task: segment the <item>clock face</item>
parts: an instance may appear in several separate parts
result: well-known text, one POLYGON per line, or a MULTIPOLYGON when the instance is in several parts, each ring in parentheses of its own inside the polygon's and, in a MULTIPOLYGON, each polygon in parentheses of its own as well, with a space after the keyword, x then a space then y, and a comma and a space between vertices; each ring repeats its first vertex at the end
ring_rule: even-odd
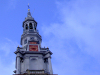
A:
POLYGON ((38 51, 38 45, 29 45, 29 51, 38 51))

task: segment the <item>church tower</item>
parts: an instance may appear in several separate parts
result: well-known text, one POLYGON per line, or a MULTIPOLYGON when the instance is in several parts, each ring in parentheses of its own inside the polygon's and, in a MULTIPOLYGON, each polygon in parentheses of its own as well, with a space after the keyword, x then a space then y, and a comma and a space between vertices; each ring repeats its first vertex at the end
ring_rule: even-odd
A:
POLYGON ((15 63, 16 70, 13 72, 16 74, 33 74, 38 75, 36 74, 40 75, 38 74, 42 75, 40 74, 44 75, 49 74, 53 74, 52 66, 51 62, 51 58, 52 52, 48 49, 50 48, 42 48, 41 45, 42 39, 40 34, 39 36, 39 33, 37 29, 37 23, 31 15, 30 10, 29 8, 28 11, 26 19, 25 17, 25 22, 24 20, 22 25, 23 29, 23 34, 21 36, 21 42, 20 42, 22 46, 23 47, 17 47, 17 49, 14 53, 16 54, 16 65, 15 63))

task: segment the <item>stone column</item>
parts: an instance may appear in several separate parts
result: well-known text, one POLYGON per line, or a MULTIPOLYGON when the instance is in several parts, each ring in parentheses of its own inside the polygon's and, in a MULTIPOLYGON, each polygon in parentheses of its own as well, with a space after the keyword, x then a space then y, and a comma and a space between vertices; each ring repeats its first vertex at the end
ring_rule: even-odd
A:
POLYGON ((16 74, 20 74, 21 69, 19 68, 21 68, 20 65, 21 67, 20 62, 20 56, 17 56, 17 70, 16 74))
POLYGON ((49 66, 47 65, 49 65, 47 61, 46 63, 46 69, 48 73, 49 71, 49 66))
POLYGON ((51 61, 51 57, 49 57, 48 60, 49 70, 50 74, 54 74, 53 73, 51 61))
POLYGON ((48 60, 48 58, 45 59, 44 68, 46 73, 49 72, 48 60))

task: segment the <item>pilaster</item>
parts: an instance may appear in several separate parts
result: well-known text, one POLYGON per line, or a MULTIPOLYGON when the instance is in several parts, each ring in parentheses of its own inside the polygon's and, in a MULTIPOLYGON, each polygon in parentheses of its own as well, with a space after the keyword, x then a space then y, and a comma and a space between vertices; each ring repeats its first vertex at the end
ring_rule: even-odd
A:
POLYGON ((53 74, 52 66, 51 61, 51 57, 48 58, 48 62, 49 70, 50 74, 53 74))
POLYGON ((20 74, 21 69, 20 65, 21 67, 20 62, 20 56, 17 56, 17 70, 16 74, 20 74))

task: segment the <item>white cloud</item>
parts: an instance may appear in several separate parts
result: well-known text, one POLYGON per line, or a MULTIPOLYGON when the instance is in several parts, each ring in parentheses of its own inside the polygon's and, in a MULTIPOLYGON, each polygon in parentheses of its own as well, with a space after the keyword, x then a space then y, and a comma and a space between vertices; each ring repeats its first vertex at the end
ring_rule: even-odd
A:
POLYGON ((0 66, 1 70, 0 71, 0 75, 10 75, 14 74, 13 71, 15 70, 15 66, 14 68, 15 64, 14 63, 16 62, 12 61, 11 60, 10 64, 6 63, 8 62, 5 63, 9 65, 7 65, 3 64, 2 61, 1 57, 0 60, 0 66))
POLYGON ((7 38, 5 38, 5 41, 1 42, 0 45, 0 51, 3 52, 4 52, 5 56, 8 56, 10 53, 11 52, 15 50, 17 49, 15 48, 19 45, 18 44, 17 42, 13 42, 13 41, 7 38))
POLYGON ((13 72, 15 69, 15 57, 16 57, 14 53, 14 52, 16 49, 18 45, 18 43, 11 40, 7 38, 3 39, 6 40, 2 42, 1 40, 0 45, 0 67, 1 71, 0 69, 0 75, 10 75, 15 74, 13 72))
POLYGON ((58 73, 60 75, 67 75, 65 74, 72 75, 99 75, 100 73, 98 70, 100 69, 100 60, 99 62, 100 56, 100 36, 100 32, 99 34, 100 28, 100 21, 99 23, 100 17, 100 9, 99 11, 100 6, 100 2, 97 0, 77 0, 72 0, 68 1, 61 2, 57 1, 56 3, 58 8, 60 21, 62 23, 53 23, 48 26, 44 25, 42 28, 43 36, 46 36, 48 40, 49 37, 49 41, 46 42, 46 41, 42 43, 49 46, 51 51, 54 53, 53 58, 52 60, 57 62, 53 62, 54 71, 57 71, 54 73, 58 73), (45 29, 45 33, 44 31, 45 29))

